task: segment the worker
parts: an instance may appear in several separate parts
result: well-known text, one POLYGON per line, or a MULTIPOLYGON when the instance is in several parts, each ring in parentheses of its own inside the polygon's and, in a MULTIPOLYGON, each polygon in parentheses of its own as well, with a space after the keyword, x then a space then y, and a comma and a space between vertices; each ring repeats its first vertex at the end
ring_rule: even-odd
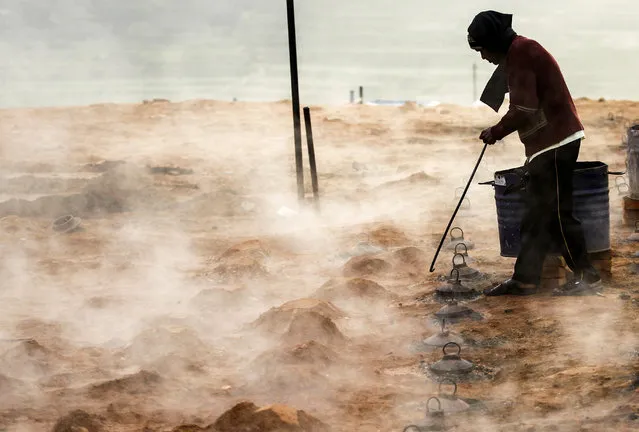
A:
POLYGON ((522 190, 525 202, 525 211, 520 228, 521 246, 511 279, 483 291, 486 296, 513 295, 527 295, 536 293, 540 284, 544 260, 554 244, 560 247, 562 254, 574 277, 565 284, 554 291, 554 295, 577 295, 594 294, 602 289, 601 276, 589 261, 584 234, 580 221, 573 214, 573 173, 579 153, 581 141, 585 136, 583 127, 559 66, 553 56, 536 41, 516 34, 512 27, 512 15, 485 10, 477 15, 468 28, 468 42, 471 48, 480 53, 483 59, 497 66, 480 99, 497 112, 503 102, 505 94, 509 92, 509 109, 497 124, 482 131, 479 137, 485 144, 491 145, 516 131, 525 148, 526 161, 521 170, 522 190))

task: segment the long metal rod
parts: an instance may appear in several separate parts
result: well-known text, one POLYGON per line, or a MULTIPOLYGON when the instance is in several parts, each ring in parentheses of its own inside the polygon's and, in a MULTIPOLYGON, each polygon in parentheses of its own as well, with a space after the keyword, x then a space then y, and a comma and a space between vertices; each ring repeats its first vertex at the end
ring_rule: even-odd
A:
POLYGON ((304 117, 308 151, 310 169, 315 208, 318 213, 320 209, 319 198, 319 191, 314 146, 312 131, 312 126, 311 122, 310 109, 309 107, 304 107, 303 110, 304 117))
POLYGON ((297 182, 298 202, 303 203, 305 194, 304 187, 302 149, 299 92, 298 69, 297 60, 296 37, 294 6, 294 0, 287 0, 288 39, 289 43, 290 70, 291 78, 292 104, 294 134, 295 156, 297 182))
POLYGON ((483 148, 476 164, 465 188, 456 207, 446 228, 444 232, 430 267, 430 272, 434 272, 435 268, 434 268, 437 258, 445 240, 449 230, 452 224, 470 186, 474 176, 480 164, 484 154, 487 148, 488 144, 484 144, 483 148))

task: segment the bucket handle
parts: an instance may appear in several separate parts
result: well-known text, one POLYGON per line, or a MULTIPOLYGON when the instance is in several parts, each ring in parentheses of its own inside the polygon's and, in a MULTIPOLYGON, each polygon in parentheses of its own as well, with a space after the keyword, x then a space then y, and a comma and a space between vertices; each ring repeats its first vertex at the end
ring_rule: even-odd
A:
POLYGON ((464 234, 463 230, 459 227, 454 227, 450 230, 451 240, 459 239, 463 240, 464 238, 464 234), (459 230, 461 233, 461 237, 454 237, 453 235, 453 231, 455 230, 459 230))
POLYGON ((626 173, 626 171, 608 171, 608 175, 621 176, 625 175, 626 173))
POLYGON ((466 244, 464 243, 457 243, 455 246, 454 250, 454 254, 460 254, 464 256, 468 255, 468 249, 466 244), (458 252, 457 251, 458 246, 463 246, 465 250, 463 254, 458 252))
POLYGON ((495 181, 493 180, 490 181, 480 182, 477 184, 482 185, 488 185, 493 186, 495 185, 495 181))
POLYGON ((431 412, 430 405, 431 400, 433 400, 437 401, 438 405, 437 411, 441 411, 442 410, 441 401, 436 397, 432 397, 430 398, 429 398, 426 404, 426 409, 427 413, 429 413, 431 412))
POLYGON ((421 428, 419 426, 415 425, 407 425, 403 430, 403 432, 410 432, 408 431, 416 430, 417 432, 421 432, 421 428))
POLYGON ((453 345, 457 347, 458 350, 456 355, 459 356, 461 352, 461 348, 460 345, 455 342, 448 342, 447 345, 446 343, 442 349, 445 356, 448 355, 446 351, 446 349, 449 345, 453 345))
POLYGON ((451 395, 452 396, 456 396, 457 389, 457 385, 455 381, 449 378, 446 378, 439 383, 439 387, 438 388, 439 394, 442 394, 442 385, 446 384, 450 384, 454 386, 454 389, 451 395))
MULTIPOLYGON (((463 267, 467 265, 465 259, 464 255, 463 255, 459 253, 455 253, 452 260, 453 268, 453 270, 457 270, 459 267, 463 267), (461 256, 463 261, 462 264, 457 264, 455 263, 455 259, 457 256, 461 256)), ((460 244, 462 243, 457 243, 460 244)))

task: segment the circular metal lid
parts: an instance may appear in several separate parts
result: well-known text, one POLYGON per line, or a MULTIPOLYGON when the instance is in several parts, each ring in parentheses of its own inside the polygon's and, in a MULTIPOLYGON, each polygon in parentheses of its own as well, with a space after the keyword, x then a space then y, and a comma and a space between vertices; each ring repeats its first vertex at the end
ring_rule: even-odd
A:
POLYGON ((473 369, 474 365, 470 362, 461 358, 460 356, 461 348, 458 343, 450 342, 443 347, 444 357, 430 366, 431 371, 437 374, 463 374, 468 373, 473 369), (458 350, 457 354, 449 354, 446 352, 446 348, 452 345, 457 346, 458 350))
POLYGON ((473 314, 473 310, 465 306, 460 305, 453 301, 443 307, 437 312, 435 314, 436 317, 441 318, 456 318, 465 316, 473 314))
MULTIPOLYGON (((462 254, 454 254, 452 261, 453 265, 453 269, 457 270, 459 275, 459 279, 464 280, 469 280, 474 279, 482 275, 478 270, 472 268, 467 265, 465 258, 462 254), (463 260, 461 262, 454 260, 459 257, 463 260)), ((449 275, 449 280, 453 279, 452 278, 452 273, 450 277, 449 275)))
POLYGON ((464 234, 462 229, 458 227, 453 227, 450 231, 451 239, 446 248, 450 250, 454 250, 457 245, 461 243, 465 245, 468 251, 474 247, 474 243, 472 241, 464 239, 464 234), (452 232, 457 230, 462 234, 458 237, 454 236, 452 232))
POLYGON ((463 339, 458 335, 447 330, 446 330, 426 338, 423 342, 426 345, 434 347, 442 347, 451 342, 454 342, 459 344, 463 343, 463 339))
POLYGON ((474 290, 465 286, 461 284, 460 277, 460 273, 459 269, 453 268, 448 279, 453 282, 440 286, 436 289, 436 293, 443 295, 452 294, 461 294, 459 295, 468 294, 473 294, 474 290), (454 272, 456 275, 453 279, 453 274, 454 272))
POLYGON ((52 225, 54 231, 62 233, 66 233, 78 228, 81 222, 81 219, 73 216, 74 215, 65 215, 55 219, 52 225))
POLYGON ((456 382, 448 378, 446 378, 440 382, 439 387, 439 398, 441 403, 441 407, 442 411, 447 412, 461 412, 466 411, 471 407, 468 403, 461 399, 456 396, 457 390, 457 386, 456 382), (442 388, 443 384, 449 384, 454 386, 452 393, 447 394, 443 393, 442 388))
POLYGON ((418 424, 414 424, 407 426, 403 429, 403 432, 415 432, 438 431, 446 430, 444 419, 444 413, 440 399, 437 397, 430 397, 426 403, 426 415, 425 421, 422 421, 418 424), (431 407, 431 401, 437 401, 437 409, 434 411, 431 407))

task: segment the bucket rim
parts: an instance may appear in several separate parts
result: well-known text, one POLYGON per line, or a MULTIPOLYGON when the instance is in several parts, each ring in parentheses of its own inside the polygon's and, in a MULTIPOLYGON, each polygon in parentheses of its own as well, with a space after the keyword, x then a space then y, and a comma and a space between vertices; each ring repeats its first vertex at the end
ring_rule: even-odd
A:
MULTIPOLYGON (((608 166, 605 162, 599 161, 577 161, 575 166, 574 172, 581 172, 589 170, 594 170, 606 168, 607 171, 608 166)), ((493 174, 496 176, 498 175, 513 174, 516 169, 521 169, 525 166, 519 166, 513 168, 497 171, 493 174)))

